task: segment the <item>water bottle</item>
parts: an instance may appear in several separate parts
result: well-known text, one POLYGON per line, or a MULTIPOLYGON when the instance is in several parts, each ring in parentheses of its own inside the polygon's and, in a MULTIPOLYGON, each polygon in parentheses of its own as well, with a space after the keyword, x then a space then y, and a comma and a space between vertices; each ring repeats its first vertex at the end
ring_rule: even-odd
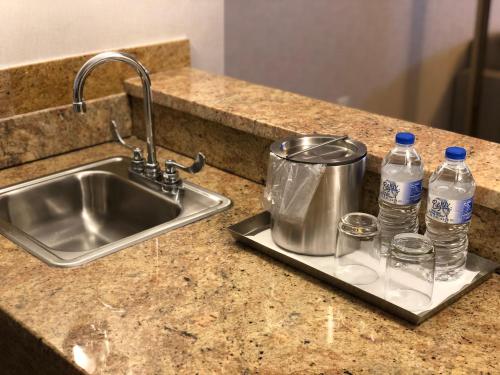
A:
POLYGON ((465 267, 468 248, 468 239, 467 235, 472 215, 473 196, 475 189, 475 182, 471 172, 465 163, 466 151, 463 147, 448 147, 445 152, 445 160, 432 175, 429 182, 429 193, 427 203, 426 220, 426 231, 425 235, 433 241, 436 253, 436 279, 441 280, 451 280, 457 278, 465 267))
POLYGON ((414 147, 415 139, 414 134, 403 132, 397 134, 395 138, 395 146, 384 158, 382 163, 380 192, 379 199, 379 213, 378 217, 381 228, 381 254, 387 254, 392 239, 396 234, 412 232, 416 233, 419 227, 418 214, 422 194, 423 162, 414 147))

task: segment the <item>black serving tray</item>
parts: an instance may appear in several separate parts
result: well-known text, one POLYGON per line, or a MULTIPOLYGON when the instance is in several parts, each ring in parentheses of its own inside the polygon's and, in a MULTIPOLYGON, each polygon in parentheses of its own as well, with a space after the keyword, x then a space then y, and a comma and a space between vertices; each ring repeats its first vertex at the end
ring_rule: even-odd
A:
POLYGON ((366 289, 353 285, 336 278, 328 268, 333 262, 333 256, 310 256, 298 254, 284 250, 275 245, 270 247, 254 237, 264 231, 270 231, 270 216, 268 212, 262 212, 228 228, 235 239, 267 255, 291 266, 331 285, 347 292, 413 324, 418 325, 448 306, 489 278, 494 271, 498 268, 498 264, 470 252, 467 258, 466 269, 477 273, 471 281, 458 287, 461 288, 448 295, 436 306, 424 311, 413 312, 392 303, 366 289))

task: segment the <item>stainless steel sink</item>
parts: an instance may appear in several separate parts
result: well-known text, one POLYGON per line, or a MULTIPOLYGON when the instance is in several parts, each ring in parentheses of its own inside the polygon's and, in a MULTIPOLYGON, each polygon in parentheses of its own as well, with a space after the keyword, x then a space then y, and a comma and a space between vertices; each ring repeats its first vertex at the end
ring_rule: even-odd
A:
POLYGON ((228 208, 232 204, 229 199, 188 182, 183 182, 183 187, 177 196, 166 194, 156 185, 135 176, 128 171, 131 159, 124 157, 114 157, 1 189, 0 194, 0 233, 50 265, 66 267, 78 266, 154 236, 207 217, 228 208))

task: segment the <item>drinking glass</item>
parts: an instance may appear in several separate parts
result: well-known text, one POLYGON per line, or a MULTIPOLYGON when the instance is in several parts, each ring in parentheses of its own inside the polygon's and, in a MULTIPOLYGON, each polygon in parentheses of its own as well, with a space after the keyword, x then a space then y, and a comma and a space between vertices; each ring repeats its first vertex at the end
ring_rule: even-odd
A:
POLYGON ((432 300, 434 285, 435 259, 435 254, 434 247, 431 240, 419 234, 411 233, 403 233, 395 236, 391 243, 386 264, 385 281, 385 299, 395 304, 410 310, 415 311, 422 310, 429 306, 432 300))
POLYGON ((380 256, 380 228, 377 218, 369 214, 356 212, 346 214, 342 217, 338 225, 337 243, 334 264, 334 275, 342 280, 354 285, 365 285, 373 283, 379 278, 380 256))

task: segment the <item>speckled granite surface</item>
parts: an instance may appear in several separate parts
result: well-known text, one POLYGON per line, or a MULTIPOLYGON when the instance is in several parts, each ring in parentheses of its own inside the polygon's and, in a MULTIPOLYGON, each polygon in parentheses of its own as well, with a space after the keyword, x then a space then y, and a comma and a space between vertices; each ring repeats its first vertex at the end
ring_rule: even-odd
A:
POLYGON ((82 148, 109 141, 113 139, 110 129, 110 121, 115 119, 123 136, 129 136, 131 132, 131 125, 130 108, 126 94, 118 94, 102 98, 87 101, 88 112, 84 115, 74 113, 71 105, 56 107, 15 116, 0 120, 0 169, 11 166, 82 148))
MULTIPOLYGON (((218 76, 190 68, 181 68, 152 75, 154 98, 156 103, 247 132, 266 139, 275 139, 294 134, 320 133, 327 134, 346 134, 365 143, 369 150, 368 170, 378 172, 382 158, 393 145, 395 132, 404 130, 415 132, 417 139, 417 147, 424 159, 426 172, 425 185, 430 174, 443 159, 444 148, 449 145, 458 145, 466 147, 469 152, 468 163, 472 170, 477 183, 475 202, 480 205, 500 211, 500 144, 382 116, 266 87, 227 77, 218 76)), ((127 80, 126 89, 132 96, 140 97, 142 93, 138 79, 127 80)))
MULTIPOLYGON (((33 64, 0 69, 0 118, 7 117, 71 103, 73 82, 75 75, 83 63, 98 52, 33 64)), ((156 72, 190 65, 190 56, 189 43, 188 39, 183 39, 156 44, 130 48, 124 48, 119 50, 133 54, 152 72, 156 72)), ((137 75, 131 66, 121 63, 114 63, 100 66, 89 76, 85 89, 85 99, 92 99, 118 93, 123 92, 123 79, 137 75)))
MULTIPOLYGON (((48 346, 69 360, 86 361, 87 372, 104 374, 255 373, 298 373, 302 374, 373 373, 384 374, 499 373, 500 277, 496 275, 453 305, 415 329, 356 299, 314 280, 234 242, 225 228, 257 212, 263 186, 207 166, 204 171, 188 179, 230 197, 234 203, 234 208, 210 218, 149 240, 77 269, 50 268, 1 236, 0 239, 0 309, 12 317, 48 346)), ((0 171, 0 186, 125 152, 119 145, 104 144, 98 146, 0 171)), ((172 156, 182 163, 188 160, 161 149, 161 160, 172 156)))

